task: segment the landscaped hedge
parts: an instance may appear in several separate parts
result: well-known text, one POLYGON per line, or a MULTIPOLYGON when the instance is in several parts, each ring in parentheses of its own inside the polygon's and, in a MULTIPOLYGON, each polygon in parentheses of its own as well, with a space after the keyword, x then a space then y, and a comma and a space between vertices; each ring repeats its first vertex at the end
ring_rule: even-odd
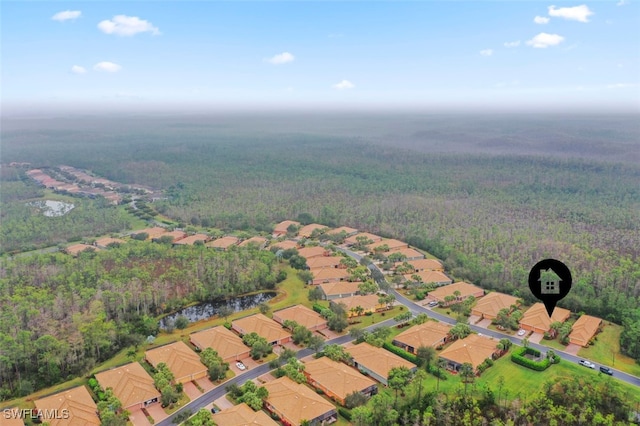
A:
POLYGON ((320 314, 327 308, 322 306, 322 305, 315 303, 312 305, 312 309, 316 312, 320 314))
POLYGON ((524 347, 514 351, 511 357, 512 362, 537 371, 543 371, 547 369, 550 365, 550 360, 546 358, 538 362, 528 359, 524 355, 528 354, 536 356, 540 356, 540 351, 533 348, 524 347))
POLYGON ((415 364, 418 364, 418 360, 416 356, 396 346, 395 346, 388 342, 383 343, 383 348, 415 364))
POLYGON ((352 415, 351 417, 351 412, 345 408, 341 407, 338 407, 337 410, 338 413, 348 421, 351 421, 352 415))

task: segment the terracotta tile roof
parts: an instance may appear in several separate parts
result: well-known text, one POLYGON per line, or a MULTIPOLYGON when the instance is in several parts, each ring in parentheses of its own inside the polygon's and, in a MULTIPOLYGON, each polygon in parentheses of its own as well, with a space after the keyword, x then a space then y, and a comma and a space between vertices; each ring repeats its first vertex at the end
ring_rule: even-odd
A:
POLYGON ((75 388, 36 400, 35 405, 38 410, 43 410, 43 422, 47 422, 51 426, 81 426, 100 425, 101 423, 97 413, 97 407, 95 403, 87 390, 83 385, 75 388), (60 419, 49 418, 54 416, 63 417, 64 410, 68 411, 69 417, 64 419, 60 419), (50 416, 46 415, 51 412, 50 416))
POLYGON ((353 392, 365 390, 371 386, 375 386, 376 382, 372 379, 363 375, 355 369, 345 364, 334 361, 326 357, 321 358, 306 362, 305 365, 304 373, 309 375, 313 380, 343 400, 347 395, 353 392))
POLYGON ((261 314, 256 314, 233 321, 232 326, 243 334, 247 334, 254 332, 265 339, 269 342, 279 341, 290 336, 290 333, 283 329, 281 325, 261 314))
POLYGON ((422 257, 422 259, 425 255, 417 250, 409 247, 403 247, 405 248, 393 249, 386 253, 385 254, 387 257, 392 254, 397 253, 401 254, 406 256, 406 258, 418 258, 422 257))
POLYGON ((277 247, 277 248, 282 250, 286 250, 294 248, 297 248, 298 244, 296 241, 288 240, 283 240, 285 241, 276 242, 270 245, 273 247, 277 247))
POLYGON ((556 307, 553 312, 551 319, 549 317, 545 307, 542 303, 536 303, 525 312, 519 324, 524 324, 534 328, 546 331, 550 330, 550 324, 557 321, 562 322, 566 321, 570 315, 570 311, 564 308, 556 307))
MULTIPOLYGON (((452 280, 442 271, 425 270, 416 272, 409 274, 405 274, 404 278, 410 281, 413 281, 413 275, 417 275, 421 278, 423 283, 435 283, 439 284, 443 283, 447 283, 451 284, 452 280)), ((445 287, 449 287, 446 284, 445 287)))
POLYGON ((326 296, 336 295, 343 294, 349 294, 358 292, 360 281, 356 282, 342 281, 318 284, 326 296))
POLYGON ((312 258, 319 257, 331 254, 329 250, 323 247, 319 246, 315 246, 313 247, 305 247, 298 249, 298 254, 308 260, 312 258))
POLYGON ((387 245, 390 251, 396 249, 405 248, 403 247, 408 247, 408 244, 402 241, 394 239, 384 239, 373 243, 367 246, 367 248, 370 252, 374 252, 376 248, 383 246, 383 245, 387 245))
POLYGON ((349 237, 345 239, 345 243, 349 245, 352 245, 358 243, 357 238, 360 237, 367 237, 367 238, 375 243, 376 242, 382 240, 382 237, 381 237, 377 235, 365 232, 363 232, 349 237))
POLYGON ((325 225, 317 224, 313 223, 315 224, 310 224, 302 227, 299 231, 299 236, 304 237, 310 237, 315 229, 320 230, 324 229, 328 230, 330 228, 325 225))
POLYGON ((324 268, 316 269, 309 270, 313 274, 314 280, 313 278, 314 283, 321 283, 325 281, 332 281, 346 280, 350 275, 346 269, 327 267, 324 268))
POLYGON ((255 236, 241 242, 238 246, 244 247, 250 245, 250 244, 254 244, 260 247, 261 247, 267 243, 267 238, 259 236, 255 236))
POLYGON ((444 271, 444 266, 440 261, 436 259, 420 259, 416 260, 406 261, 417 270, 423 270, 444 271))
POLYGON ((187 236, 186 232, 178 230, 173 230, 175 231, 167 232, 161 235, 161 237, 167 237, 169 236, 173 238, 173 242, 175 242, 183 239, 187 236))
POLYGON ((64 249, 67 253, 73 256, 76 256, 81 252, 88 249, 91 249, 95 251, 100 251, 101 249, 97 247, 91 245, 83 244, 74 244, 69 246, 64 249))
POLYGON ((318 269, 328 267, 337 267, 340 263, 342 256, 322 256, 318 257, 315 257, 307 259, 307 266, 311 269, 318 269))
POLYGON ((309 329, 325 326, 328 322, 316 312, 302 305, 296 305, 277 311, 273 312, 273 319, 281 324, 282 324, 287 320, 293 321, 309 329))
POLYGON ((421 346, 430 347, 434 347, 442 344, 449 334, 452 327, 444 323, 429 320, 425 323, 413 326, 407 330, 397 335, 394 340, 417 349, 421 346))
POLYGON ((359 295, 337 299, 333 299, 331 302, 340 304, 344 304, 346 307, 346 311, 349 312, 352 308, 356 308, 358 306, 362 307, 366 311, 372 309, 374 309, 380 305, 379 301, 379 296, 375 294, 371 294, 369 295, 359 295))
POLYGON ((291 225, 299 226, 300 224, 299 222, 288 220, 286 220, 281 222, 274 227, 274 233, 285 233, 287 232, 287 228, 291 225))
POLYGON ((109 244, 116 243, 121 244, 125 243, 125 241, 121 239, 117 238, 106 237, 98 239, 95 241, 95 245, 101 247, 105 247, 109 245, 109 244))
POLYGON ((429 293, 429 295, 443 301, 445 297, 451 295, 456 291, 460 291, 460 298, 465 298, 469 296, 474 295, 481 292, 484 293, 483 289, 472 284, 467 283, 463 282, 458 282, 456 283, 442 286, 437 288, 429 293))
POLYGON ((484 360, 491 357, 493 353, 497 351, 497 346, 498 342, 489 338, 475 334, 472 334, 463 339, 457 340, 439 353, 440 357, 458 364, 471 363, 475 370, 484 360))
POLYGON ((348 353, 351 355, 355 362, 382 377, 387 378, 389 372, 392 368, 404 366, 411 370, 416 367, 414 364, 384 349, 373 346, 365 342, 348 348, 348 353))
POLYGON ((302 384, 297 384, 286 376, 264 384, 269 394, 266 401, 280 413, 284 415, 288 421, 294 425, 298 426, 302 420, 312 420, 335 410, 335 406, 323 398, 308 387, 302 384))
POLYGON ((134 231, 133 234, 137 234, 144 233, 148 234, 148 239, 152 239, 160 237, 168 232, 165 228, 159 227, 151 227, 153 228, 148 228, 137 231, 134 231))
POLYGON ((208 247, 226 249, 233 245, 237 244, 239 240, 238 238, 231 236, 226 236, 221 238, 220 238, 210 242, 205 245, 208 247))
POLYGON ((327 231, 326 233, 330 235, 334 235, 339 234, 344 231, 347 235, 353 234, 358 232, 358 230, 357 229, 345 226, 341 226, 341 227, 331 230, 327 231))
POLYGON ((572 330, 569 336, 569 339, 575 341, 575 342, 584 346, 588 345, 589 340, 595 335, 602 320, 599 318, 587 315, 583 315, 572 325, 572 330))
POLYGON ((245 402, 240 404, 223 410, 213 415, 212 418, 217 426, 248 426, 252 425, 263 426, 278 426, 278 424, 273 420, 263 411, 253 411, 245 402))
MULTIPOLYGON (((11 418, 7 419, 4 414, 3 412, 1 415, 0 413, 0 425, 3 426, 24 426, 25 424, 23 420, 17 417, 14 417, 10 415, 11 418)), ((16 410, 21 410, 18 408, 12 408, 16 410)))
POLYGON ((234 333, 222 326, 219 326, 191 334, 190 339, 193 344, 202 350, 209 348, 214 349, 224 360, 249 352, 250 348, 243 344, 242 339, 234 333))
POLYGON ((516 297, 497 292, 492 292, 487 294, 479 300, 473 309, 473 311, 487 316, 496 317, 499 311, 503 309, 509 309, 513 305, 517 305, 519 299, 516 297))
POLYGON ((176 381, 178 381, 182 378, 200 375, 207 371, 207 367, 201 363, 199 355, 190 348, 181 340, 176 342, 146 351, 145 356, 149 363, 155 367, 161 363, 165 363, 170 371, 174 374, 176 381))
POLYGON ((135 362, 116 368, 95 374, 97 380, 103 389, 112 388, 114 394, 122 403, 123 408, 127 408, 140 403, 156 398, 160 398, 160 393, 155 388, 153 379, 139 363, 135 362))

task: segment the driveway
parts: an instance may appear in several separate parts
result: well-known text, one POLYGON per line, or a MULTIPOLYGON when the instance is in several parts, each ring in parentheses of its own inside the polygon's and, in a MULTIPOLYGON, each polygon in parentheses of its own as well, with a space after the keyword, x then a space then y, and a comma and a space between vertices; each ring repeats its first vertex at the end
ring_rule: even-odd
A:
POLYGON ((564 350, 564 352, 577 356, 579 350, 583 347, 575 344, 569 344, 564 350))
POLYGON ((481 317, 477 315, 470 315, 468 321, 469 324, 475 324, 481 321, 481 317))
MULTIPOLYGON (((492 321, 489 319, 483 319, 476 323, 474 323, 479 327, 480 327, 488 329, 488 328, 492 321)), ((474 324, 471 320, 469 322, 470 324, 474 324)))
POLYGON ((154 403, 146 407, 147 411, 154 420, 155 424, 163 420, 168 417, 168 415, 161 406, 161 404, 159 403, 154 403))
POLYGON ((202 395, 202 392, 196 387, 194 383, 190 382, 187 382, 183 384, 183 390, 186 395, 193 401, 194 400, 202 395))
POLYGON ((196 380, 196 381, 201 388, 205 390, 203 391, 206 392, 212 389, 217 385, 210 381, 210 379, 206 378, 196 380))
MULTIPOLYGON (((128 410, 132 413, 130 414, 129 419, 134 426, 150 426, 152 425, 148 420, 144 413, 142 412, 142 408, 138 407, 138 408, 128 410)), ((153 414, 150 413, 156 423, 159 419, 154 418, 153 414)), ((160 404, 156 403, 151 405, 156 405, 160 407, 160 404)), ((163 412, 165 412, 160 408, 163 412)), ((166 418, 166 413, 165 416, 166 418)))
POLYGON ((543 337, 543 334, 534 332, 529 336, 529 342, 538 344, 542 341, 543 337))
POLYGON ((233 404, 226 398, 225 394, 220 398, 216 399, 213 403, 214 404, 219 408, 222 410, 233 407, 233 404))
POLYGON ((229 362, 229 366, 230 370, 234 372, 237 375, 241 374, 248 370, 252 369, 260 365, 258 362, 249 357, 247 357, 241 361, 244 365, 246 368, 245 370, 241 370, 236 366, 236 362, 235 361, 229 362))

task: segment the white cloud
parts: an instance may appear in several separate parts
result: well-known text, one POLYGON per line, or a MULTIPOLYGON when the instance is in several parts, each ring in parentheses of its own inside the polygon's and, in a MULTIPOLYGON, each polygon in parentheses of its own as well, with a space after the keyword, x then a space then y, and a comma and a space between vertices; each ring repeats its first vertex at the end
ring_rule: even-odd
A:
POLYGON ((285 64, 286 63, 293 62, 295 59, 294 55, 288 52, 282 52, 284 53, 277 54, 267 60, 267 63, 268 62, 275 65, 285 64))
POLYGON ((610 84, 605 87, 608 89, 629 88, 638 86, 637 84, 627 83, 619 83, 615 84, 610 84))
POLYGON ((622 6, 630 4, 630 1, 628 0, 621 0, 615 4, 618 6, 622 6))
POLYGON ((356 86, 354 84, 347 80, 342 80, 342 81, 332 86, 334 88, 339 90, 352 89, 356 86))
POLYGON ((98 63, 94 65, 93 69, 97 71, 100 71, 114 73, 119 71, 123 68, 121 66, 112 62, 104 61, 98 63))
POLYGON ((113 34, 121 36, 132 36, 139 33, 145 32, 149 32, 155 35, 159 35, 160 33, 159 29, 149 22, 133 16, 117 15, 110 20, 103 20, 98 24, 98 28, 103 32, 107 34, 113 34))
POLYGON ((62 11, 55 14, 50 19, 61 22, 69 20, 74 20, 81 16, 81 11, 74 11, 69 10, 65 11, 62 11))
POLYGON ((557 8, 553 5, 548 7, 548 12, 550 16, 563 18, 569 20, 574 20, 585 23, 589 22, 588 17, 594 14, 588 7, 587 5, 583 5, 572 7, 557 8))
POLYGON ((86 69, 84 67, 76 65, 73 65, 71 68, 71 72, 75 74, 84 74, 86 73, 86 69))
POLYGON ((556 34, 540 33, 534 37, 530 40, 526 41, 527 45, 531 46, 535 48, 546 48, 551 46, 555 46, 559 44, 564 41, 564 37, 556 34))
POLYGON ((507 48, 511 48, 518 47, 520 44, 520 40, 516 40, 518 41, 509 42, 505 42, 504 45, 507 48))
POLYGON ((491 49, 485 49, 478 52, 483 56, 491 56, 493 54, 493 50, 491 49))
POLYGON ((533 21, 537 24, 547 24, 550 20, 550 18, 546 17, 539 16, 535 16, 533 21))

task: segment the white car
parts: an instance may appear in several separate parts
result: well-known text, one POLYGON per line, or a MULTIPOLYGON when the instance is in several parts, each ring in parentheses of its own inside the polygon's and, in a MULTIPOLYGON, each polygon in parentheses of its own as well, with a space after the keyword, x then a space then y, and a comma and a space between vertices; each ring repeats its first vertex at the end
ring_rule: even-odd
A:
POLYGON ((595 369, 595 365, 589 361, 583 360, 579 360, 579 364, 586 367, 593 369, 595 369))
POLYGON ((526 334, 526 330, 525 330, 522 329, 518 331, 517 335, 520 336, 524 336, 526 334))
POLYGON ((241 362, 236 362, 236 367, 240 370, 245 370, 246 368, 246 366, 241 362))

